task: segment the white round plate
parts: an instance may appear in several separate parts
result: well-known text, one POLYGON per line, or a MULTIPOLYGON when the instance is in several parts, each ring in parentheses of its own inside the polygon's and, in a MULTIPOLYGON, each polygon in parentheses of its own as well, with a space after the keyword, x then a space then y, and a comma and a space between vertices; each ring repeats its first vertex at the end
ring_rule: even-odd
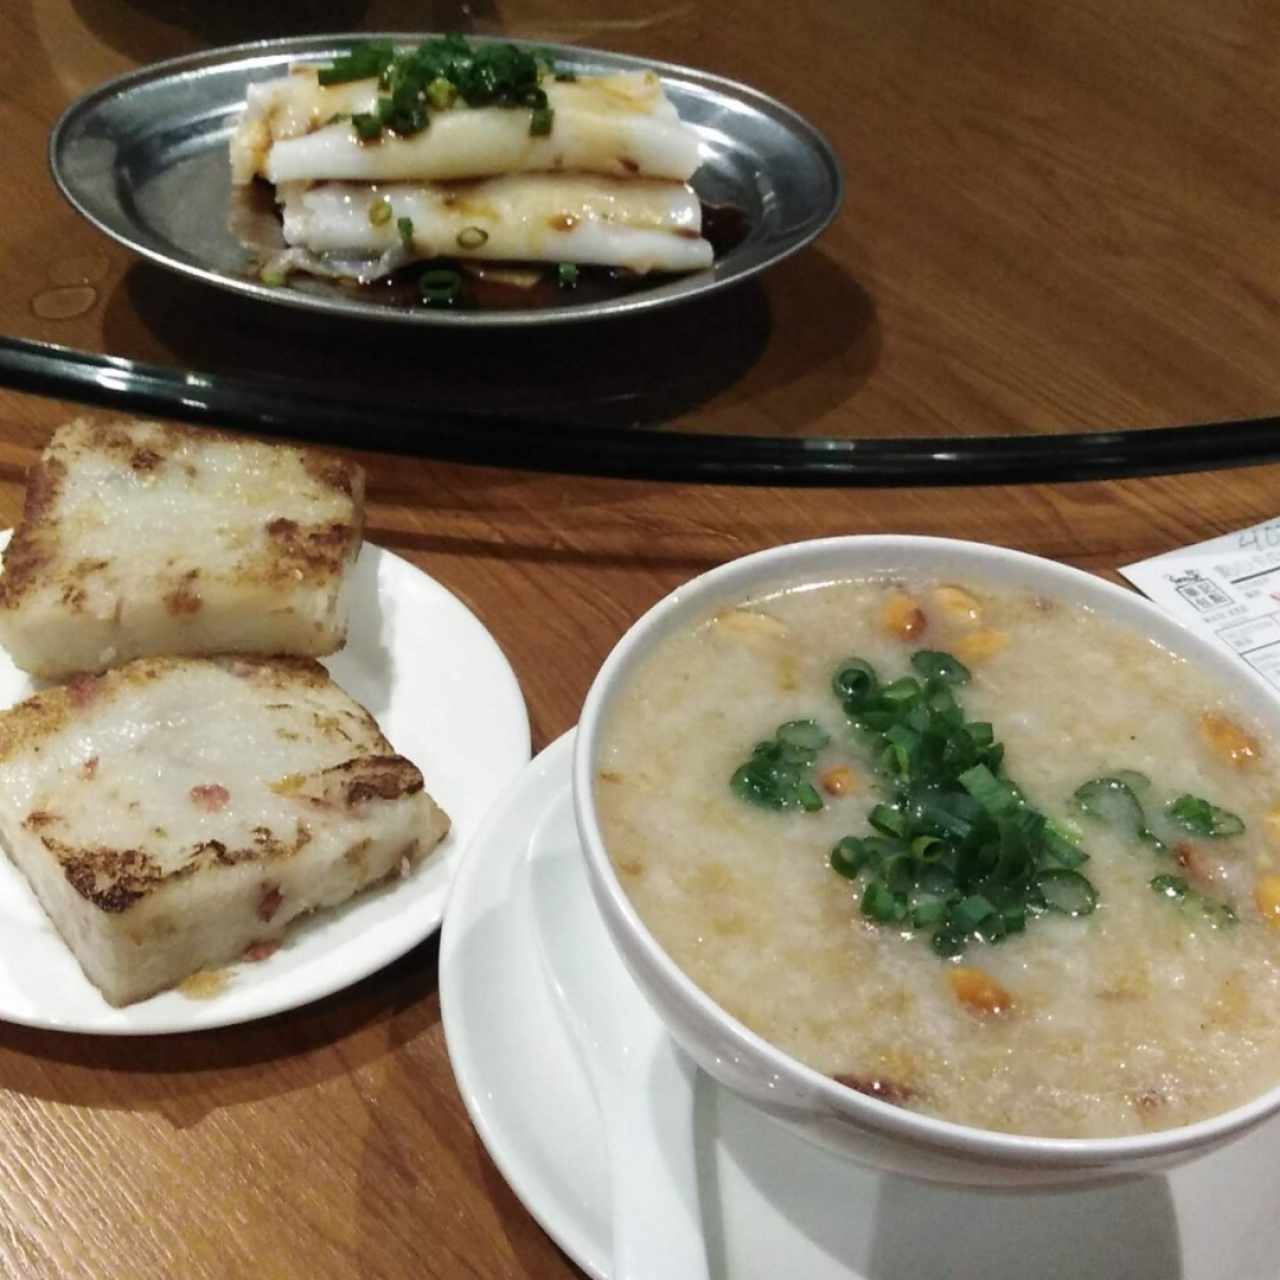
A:
MULTIPOLYGON (((350 581, 348 643, 326 663, 337 683, 371 712, 394 747, 422 769, 428 790, 453 820, 450 835, 407 879, 371 889, 343 906, 294 925, 280 949, 265 961, 230 966, 225 987, 207 999, 170 991, 122 1009, 111 1008, 87 979, 53 928, 20 872, 0 856, 0 1019, 57 1030, 122 1035, 184 1032, 245 1022, 311 1002, 355 982, 398 958, 437 929, 460 857, 491 804, 530 756, 529 726, 521 692, 509 663, 482 623, 442 585, 393 553, 365 544, 350 581)), ((34 692, 35 685, 0 652, 0 706, 9 706, 34 692)))
MULTIPOLYGON (((1280 1148, 1280 1122, 1272 1121, 1227 1148, 1168 1175, 1086 1191, 1020 1192, 965 1191, 875 1175, 805 1143, 699 1074, 694 1116, 700 1203, 712 1277, 754 1280, 802 1277, 806 1280, 1024 1280, 1028 1274, 1048 1280, 1256 1280, 1278 1274, 1280 1218, 1275 1212, 1274 1171, 1280 1148)), ((543 976, 524 866, 533 852, 579 854, 570 793, 572 733, 539 754, 490 813, 457 877, 441 939, 440 996, 448 1048, 460 1089, 477 1131, 504 1177, 549 1235, 596 1280, 610 1277, 609 1181, 603 1130, 587 1079, 564 1034, 543 976)))

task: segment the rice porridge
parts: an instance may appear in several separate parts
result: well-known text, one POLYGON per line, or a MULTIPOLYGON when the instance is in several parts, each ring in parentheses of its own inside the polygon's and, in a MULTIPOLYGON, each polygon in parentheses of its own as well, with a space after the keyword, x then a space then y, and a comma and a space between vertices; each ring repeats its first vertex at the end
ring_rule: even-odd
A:
POLYGON ((1074 605, 973 582, 856 580, 805 585, 742 603, 664 640, 628 681, 610 712, 597 765, 596 794, 606 848, 639 916, 680 967, 729 1013, 769 1042, 851 1088, 945 1119, 995 1130, 1049 1137, 1111 1137, 1180 1126, 1237 1107, 1280 1081, 1280 789, 1273 773, 1276 744, 1204 674, 1137 633, 1074 605))

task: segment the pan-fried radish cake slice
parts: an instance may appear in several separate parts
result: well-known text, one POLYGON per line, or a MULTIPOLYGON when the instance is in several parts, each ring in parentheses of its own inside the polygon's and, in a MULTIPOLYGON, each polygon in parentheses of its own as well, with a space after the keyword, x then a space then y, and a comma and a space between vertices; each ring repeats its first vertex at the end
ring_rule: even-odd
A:
POLYGON ((370 714, 346 695, 313 659, 219 658, 142 658, 100 676, 80 675, 0 714, 0 838, 87 976, 113 1005, 126 1005, 174 985, 196 971, 270 949, 292 919, 335 905, 382 878, 408 871, 446 835, 450 821, 425 791, 420 770, 392 749, 370 714))
POLYGON ((345 640, 344 579, 360 548, 363 521, 363 473, 357 465, 310 448, 258 442, 147 421, 97 423, 81 419, 58 430, 29 474, 23 518, 6 551, 0 585, 0 640, 20 668, 47 679, 106 668, 144 655, 240 652, 318 656, 336 651, 345 640))

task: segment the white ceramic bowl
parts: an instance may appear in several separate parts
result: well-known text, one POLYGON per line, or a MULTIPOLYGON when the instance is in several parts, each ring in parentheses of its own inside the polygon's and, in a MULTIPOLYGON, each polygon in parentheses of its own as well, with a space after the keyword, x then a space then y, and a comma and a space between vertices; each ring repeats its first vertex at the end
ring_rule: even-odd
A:
POLYGON ((644 926, 617 879, 600 830, 593 785, 602 729, 615 696, 634 670, 665 637, 720 609, 791 583, 871 575, 916 574, 951 580, 973 579, 1039 591, 1060 600, 1079 603, 1136 628, 1214 674, 1279 735, 1280 705, 1268 686, 1243 663, 1182 627, 1141 597, 1090 574, 1018 552, 982 544, 927 537, 869 536, 837 538, 782 546, 726 564, 695 579, 668 595, 630 628, 604 663, 588 694, 578 728, 573 771, 576 816, 593 892, 608 930, 631 973, 673 1036, 710 1076, 808 1138, 872 1167, 934 1181, 985 1186, 1052 1186, 1115 1179, 1164 1168, 1205 1153, 1249 1129, 1280 1108, 1280 1086, 1234 1110, 1193 1125, 1140 1136, 1105 1139, 1041 1139, 983 1130, 921 1115, 850 1090, 772 1046, 725 1012, 675 965, 644 926))

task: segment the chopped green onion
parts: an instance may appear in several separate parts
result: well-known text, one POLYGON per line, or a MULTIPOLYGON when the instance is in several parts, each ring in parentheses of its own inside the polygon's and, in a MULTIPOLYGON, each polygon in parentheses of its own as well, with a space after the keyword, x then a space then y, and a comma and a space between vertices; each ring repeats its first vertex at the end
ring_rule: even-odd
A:
POLYGON ((531 136, 546 136, 551 133, 554 115, 554 109, 548 106, 543 105, 532 110, 530 119, 529 132, 531 136))
POLYGON ((871 860, 873 855, 863 847, 863 842, 853 837, 844 837, 834 847, 829 856, 829 864, 839 874, 849 879, 856 879, 863 867, 871 860))
MULTIPOLYGON (((759 806, 776 810, 799 809, 807 813, 819 812, 825 807, 822 798, 812 783, 811 776, 818 751, 829 743, 830 737, 815 721, 806 719, 787 722, 780 726, 773 737, 756 744, 749 760, 736 769, 730 779, 731 789, 742 799, 759 806)), ((841 860, 842 854, 833 853, 833 859, 841 860)))
POLYGON ((1182 877, 1169 874, 1164 874, 1155 876, 1150 882, 1150 886, 1163 896, 1179 900, 1184 899, 1189 889, 1188 882, 1182 877))
POLYGON ((456 241, 459 247, 468 250, 474 250, 483 246, 489 240, 489 233, 483 228, 476 226, 471 226, 465 228, 457 234, 456 241))
POLYGON ((1206 800, 1184 793, 1166 807, 1167 816, 1178 825, 1195 835, 1213 839, 1229 838, 1241 834, 1245 829, 1245 824, 1237 815, 1213 805, 1206 800))
POLYGON ((916 887, 918 892, 925 895, 939 897, 949 901, 958 893, 955 875, 943 859, 916 864, 916 887))
MULTIPOLYGON (((536 54, 509 44, 489 43, 473 45, 460 36, 452 35, 429 40, 414 48, 396 51, 388 40, 359 45, 318 72, 320 83, 326 85, 377 77, 381 93, 376 111, 353 119, 358 135, 366 142, 378 140, 384 127, 401 136, 419 132, 429 124, 429 110, 449 110, 460 100, 470 107, 495 106, 550 112, 541 83, 547 76, 557 74, 554 60, 544 53, 536 54)), ((548 113, 544 128, 533 131, 549 132, 551 119, 548 113)))
POLYGON ((921 929, 940 924, 945 920, 950 909, 946 899, 937 897, 925 897, 915 902, 911 910, 911 919, 913 927, 921 929))
MULTIPOLYGON (((1137 793, 1149 789, 1150 781, 1142 774, 1129 770, 1121 770, 1112 775, 1087 782, 1074 793, 1077 806, 1085 813, 1131 832, 1161 855, 1168 854, 1167 846, 1149 828, 1137 793)), ((1238 816, 1190 794, 1183 794, 1165 806, 1165 814, 1170 821, 1197 836, 1213 839, 1226 838, 1242 833, 1246 826, 1238 816)), ((1215 929, 1237 922, 1236 913, 1230 905, 1202 894, 1192 887, 1183 876, 1161 873, 1150 880, 1151 888, 1163 897, 1181 904, 1189 914, 1205 920, 1215 929)))
POLYGON ((906 835, 908 824, 906 815, 896 808, 885 804, 877 804, 872 809, 868 818, 870 825, 877 830, 889 836, 901 838, 906 835))
POLYGON ((911 842, 911 852, 920 864, 926 865, 933 862, 939 861, 947 855, 947 844, 941 837, 930 835, 922 835, 914 838, 911 842))
POLYGON ((907 895, 914 886, 914 880, 912 860, 908 854, 901 852, 895 852, 881 863, 881 877, 890 889, 899 895, 907 895))
POLYGON ((933 932, 930 937, 930 944, 935 953, 943 958, 949 958, 962 954, 966 948, 968 936, 957 928, 944 924, 933 932))
POLYGON ((1215 929, 1238 923, 1238 916, 1229 904, 1198 893, 1183 877, 1163 874, 1152 878, 1150 885, 1159 895, 1179 904, 1189 913, 1199 915, 1215 929))
POLYGON ((990 916, 995 913, 995 907, 981 894, 974 894, 963 899, 953 907, 950 914, 953 925, 965 932, 973 932, 990 916))
POLYGON ((1069 869, 1081 865, 1089 857, 1071 839, 1055 826, 1054 822, 1048 821, 1044 834, 1046 853, 1058 864, 1069 869))
POLYGON ((845 705, 846 711, 852 714, 855 709, 866 704, 878 692, 879 682, 875 670, 870 664, 860 659, 850 659, 838 669, 833 678, 833 690, 845 705))
POLYGON ((400 137, 411 136, 425 129, 429 122, 429 116, 425 108, 419 105, 405 109, 394 107, 382 115, 384 127, 400 137))
POLYGON ((423 301, 430 305, 441 306, 451 305, 456 299, 461 287, 461 278, 458 272, 450 269, 431 269, 421 275, 418 282, 419 294, 423 301))
POLYGON ((880 696, 896 706, 913 703, 919 699, 922 691, 919 682, 912 677, 907 676, 892 682, 881 689, 880 696))
POLYGON ((370 206, 368 215, 370 223, 376 226, 384 225, 391 219, 393 210, 390 200, 385 197, 381 197, 370 206))
POLYGON ((1090 915, 1095 910, 1097 899, 1096 890, 1088 880, 1074 871, 1064 868, 1049 868, 1036 875, 1035 884, 1043 899, 1045 906, 1054 911, 1073 916, 1090 915))
POLYGON ((437 76, 426 87, 426 97, 431 106, 437 110, 446 110, 453 106, 458 96, 458 91, 455 85, 450 81, 441 76, 437 76))
POLYGON ((1024 932, 1026 925, 1027 909, 1024 904, 1012 903, 1001 909, 1001 918, 1007 933, 1024 932))
POLYGON ((560 263, 557 267, 557 285, 563 289, 572 289, 577 286, 579 279, 579 269, 574 263, 560 263))
POLYGON ((322 87, 380 76, 391 63, 395 55, 391 41, 371 41, 356 46, 348 53, 338 57, 331 65, 318 69, 318 79, 322 87))
POLYGON ((819 750, 828 745, 831 736, 812 719, 804 719, 787 722, 780 726, 776 732, 776 739, 785 745, 813 751, 819 750))
POLYGON ((1130 832, 1139 839, 1150 844, 1159 852, 1166 852, 1165 845, 1148 827, 1142 806, 1132 788, 1119 777, 1114 775, 1091 780, 1076 789, 1073 798, 1080 811, 1097 820, 1130 832))
POLYGON ((1021 803, 1018 793, 1006 779, 998 778, 982 763, 960 774, 957 780, 991 817, 996 818, 1013 812, 1021 803))
POLYGON ((279 267, 268 265, 262 268, 259 273, 259 280, 265 285, 273 287, 281 286, 287 283, 287 271, 279 267))
POLYGON ((795 793, 798 804, 805 811, 811 813, 821 811, 824 807, 821 797, 812 784, 807 782, 802 782, 797 785, 795 793))
POLYGON ((397 230, 401 240, 406 248, 411 248, 413 240, 414 226, 412 219, 406 216, 403 216, 397 219, 397 230))
POLYGON ((356 113, 351 116, 351 123, 359 139, 364 142, 372 142, 381 138, 382 128, 382 122, 378 115, 373 113, 356 113))
POLYGON ((922 650, 912 654, 911 665, 923 678, 937 680, 950 685, 961 686, 969 683, 971 675, 968 669, 953 656, 942 651, 922 650))
POLYGON ((1151 783, 1149 778, 1144 774, 1135 770, 1121 769, 1115 771, 1111 776, 1128 786, 1135 795, 1143 795, 1150 787, 1151 783))
POLYGON ((1096 908, 1097 890, 1077 869, 1088 857, 1072 838, 1029 804, 1019 787, 1003 771, 1003 749, 990 722, 967 720, 956 698, 969 673, 948 654, 922 650, 912 658, 913 674, 882 683, 874 668, 862 658, 847 659, 833 674, 832 689, 850 719, 853 741, 862 743, 878 772, 884 798, 869 809, 870 835, 844 837, 831 851, 828 864, 839 876, 863 884, 859 907, 870 920, 928 932, 931 947, 939 956, 959 956, 973 940, 993 944, 1027 928, 1028 919, 1049 910, 1084 917, 1096 908))
POLYGON ((891 890, 879 879, 870 882, 864 892, 860 905, 862 912, 870 918, 882 923, 898 922, 904 920, 907 914, 907 904, 902 897, 891 890))

